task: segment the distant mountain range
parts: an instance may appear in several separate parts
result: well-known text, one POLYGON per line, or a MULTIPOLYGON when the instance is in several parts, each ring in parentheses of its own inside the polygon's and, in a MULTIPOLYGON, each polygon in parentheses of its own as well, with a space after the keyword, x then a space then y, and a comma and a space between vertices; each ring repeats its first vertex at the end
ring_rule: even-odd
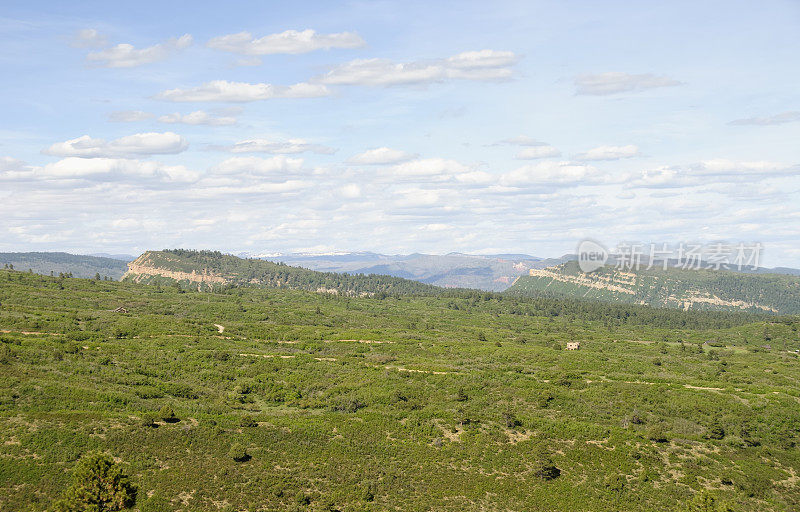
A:
POLYGON ((262 254, 254 257, 319 271, 356 274, 381 274, 410 279, 437 286, 481 289, 487 291, 504 291, 519 276, 527 274, 530 269, 543 268, 561 263, 575 256, 566 256, 558 259, 544 258, 523 254, 472 255, 460 253, 452 253, 444 255, 432 255, 416 253, 407 255, 387 255, 368 252, 313 254, 292 253, 288 254, 262 254))
POLYGON ((800 314, 800 276, 765 272, 738 272, 710 270, 687 270, 676 268, 641 270, 619 270, 612 266, 605 266, 592 273, 581 272, 576 261, 570 261, 555 267, 531 270, 528 275, 519 277, 505 293, 524 295, 551 295, 576 297, 614 302, 644 304, 655 306, 691 309, 763 312, 786 314, 800 314))
POLYGON ((108 257, 77 255, 60 252, 16 252, 12 253, 0 253, 0 266, 11 265, 17 270, 26 271, 31 270, 35 273, 46 275, 72 274, 74 277, 91 278, 99 274, 103 278, 108 277, 114 280, 119 280, 127 270, 127 260, 108 257))

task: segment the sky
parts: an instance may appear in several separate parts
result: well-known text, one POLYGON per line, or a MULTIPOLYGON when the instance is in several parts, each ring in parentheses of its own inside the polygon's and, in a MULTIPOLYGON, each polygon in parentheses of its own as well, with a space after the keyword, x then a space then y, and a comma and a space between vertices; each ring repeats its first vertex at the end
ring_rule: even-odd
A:
POLYGON ((383 253, 523 253, 546 257, 572 252, 585 237, 611 246, 625 240, 652 243, 762 243, 764 264, 800 267, 800 1, 675 1, 373 2, 115 2, 4 2, 0 15, 0 241, 1 251, 53 251, 137 254, 150 249, 184 247, 255 255, 291 252, 373 251, 383 253))

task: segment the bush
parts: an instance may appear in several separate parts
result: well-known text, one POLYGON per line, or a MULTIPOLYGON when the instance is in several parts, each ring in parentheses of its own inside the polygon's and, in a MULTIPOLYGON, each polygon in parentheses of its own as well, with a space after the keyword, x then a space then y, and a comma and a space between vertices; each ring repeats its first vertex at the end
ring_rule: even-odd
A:
POLYGON ((171 406, 165 405, 159 410, 159 415, 165 422, 172 423, 179 421, 174 412, 171 406))
POLYGON ((653 425, 648 431, 647 435, 648 439, 657 443, 664 443, 668 441, 666 433, 661 425, 653 425))
POLYGON ((534 450, 533 459, 532 472, 534 476, 543 480, 551 480, 557 478, 562 472, 556 467, 549 454, 543 447, 538 447, 534 450))
POLYGON ((140 422, 143 427, 150 427, 152 428, 157 427, 156 420, 156 415, 153 413, 144 413, 140 422))
POLYGON ((247 415, 246 415, 241 418, 240 422, 240 426, 243 427, 248 428, 257 427, 258 425, 257 421, 251 416, 247 415))
POLYGON ((718 423, 714 423, 709 427, 707 435, 708 439, 720 440, 725 437, 725 431, 723 427, 718 423))
POLYGON ((508 428, 512 429, 522 425, 522 421, 518 420, 512 411, 505 411, 503 414, 503 421, 508 428))
POLYGON ((122 472, 121 468, 110 455, 98 452, 90 452, 81 458, 73 472, 72 483, 56 506, 56 510, 60 512, 67 512, 90 511, 95 512, 116 511, 131 507, 135 502, 137 489, 122 472))
POLYGON ((243 462, 249 460, 250 456, 243 445, 239 443, 234 443, 230 448, 228 455, 232 459, 237 462, 243 462))

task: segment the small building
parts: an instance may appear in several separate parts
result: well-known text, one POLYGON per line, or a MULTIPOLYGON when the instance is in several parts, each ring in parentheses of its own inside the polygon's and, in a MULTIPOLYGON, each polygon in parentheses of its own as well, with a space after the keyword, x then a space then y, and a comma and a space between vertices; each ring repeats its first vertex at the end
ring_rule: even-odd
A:
POLYGON ((580 342, 568 342, 566 346, 566 349, 569 350, 579 350, 580 348, 580 342))

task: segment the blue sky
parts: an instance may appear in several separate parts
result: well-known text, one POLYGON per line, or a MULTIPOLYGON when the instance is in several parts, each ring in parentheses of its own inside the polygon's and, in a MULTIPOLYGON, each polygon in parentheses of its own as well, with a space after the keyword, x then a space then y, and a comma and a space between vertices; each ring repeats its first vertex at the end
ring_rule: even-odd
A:
POLYGON ((800 165, 800 2, 347 2, 269 3, 137 2, 135 8, 106 2, 7 2, 0 16, 0 61, 5 78, 0 85, 0 250, 53 250, 136 253, 148 249, 180 246, 257 254, 296 251, 368 250, 387 253, 508 252, 553 256, 572 251, 582 238, 591 237, 611 245, 624 240, 651 242, 762 242, 766 265, 800 265, 798 188, 800 165))

